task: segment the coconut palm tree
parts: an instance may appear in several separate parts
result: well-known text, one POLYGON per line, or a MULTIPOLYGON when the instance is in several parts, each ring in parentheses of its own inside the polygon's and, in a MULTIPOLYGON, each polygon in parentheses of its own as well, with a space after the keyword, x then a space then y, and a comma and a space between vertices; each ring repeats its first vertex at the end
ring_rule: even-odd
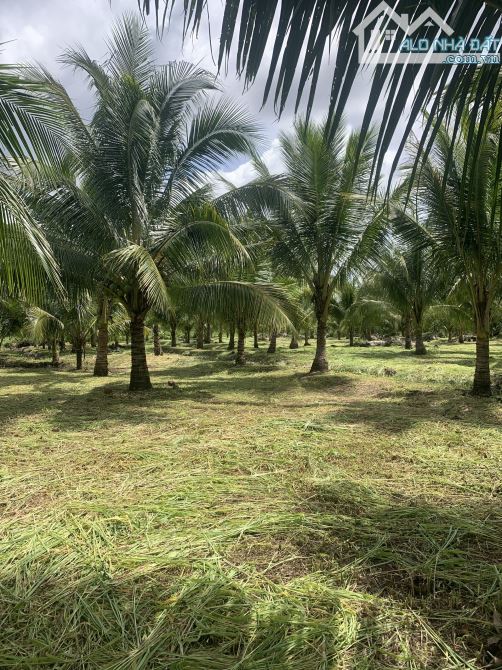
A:
POLYGON ((51 353, 51 366, 58 367, 60 363, 58 344, 58 340, 64 336, 64 323, 55 314, 59 305, 56 304, 51 306, 51 311, 47 311, 39 307, 31 307, 28 314, 28 331, 35 341, 41 343, 48 341, 51 353))
POLYGON ((374 280, 373 285, 377 295, 381 296, 399 315, 404 326, 405 342, 405 348, 412 329, 415 336, 415 353, 420 356, 427 353, 423 338, 423 326, 425 313, 435 302, 446 296, 447 280, 435 263, 430 249, 396 249, 392 253, 384 254, 380 261, 374 280))
POLYGON ((449 125, 442 127, 436 138, 430 155, 422 164, 417 178, 418 198, 424 223, 421 225, 404 209, 395 218, 397 230, 411 243, 418 247, 428 245, 443 265, 450 267, 452 274, 463 279, 469 288, 476 328, 476 362, 473 387, 474 395, 491 396, 491 384, 489 360, 490 310, 502 283, 502 221, 501 212, 502 184, 499 167, 500 153, 501 105, 491 110, 488 123, 476 127, 475 137, 477 152, 470 151, 471 114, 477 115, 475 108, 453 116, 449 125), (452 126, 458 126, 461 132, 453 144, 452 126))
POLYGON ((126 16, 116 26, 106 62, 102 66, 96 63, 81 49, 68 50, 62 58, 65 63, 84 72, 95 95, 96 112, 88 127, 80 118, 63 88, 45 72, 38 76, 64 110, 68 130, 74 137, 76 175, 47 196, 46 220, 74 221, 69 225, 59 226, 60 243, 68 236, 82 250, 91 248, 103 268, 102 283, 126 306, 130 319, 131 351, 130 390, 150 389, 151 385, 146 358, 144 331, 145 318, 150 308, 167 315, 172 303, 171 280, 208 255, 217 252, 222 256, 246 255, 243 247, 232 234, 226 221, 213 207, 205 205, 209 191, 204 185, 209 173, 224 161, 237 154, 253 151, 259 135, 256 125, 240 107, 223 99, 208 99, 206 94, 217 90, 217 81, 207 72, 189 63, 173 63, 157 68, 153 60, 153 47, 147 28, 136 18, 126 16))
POLYGON ((362 139, 356 131, 347 138, 342 128, 334 135, 328 135, 326 123, 318 124, 301 120, 296 122, 293 134, 282 134, 280 142, 282 158, 286 170, 276 186, 282 196, 268 207, 267 218, 273 241, 271 255, 274 268, 278 274, 295 278, 309 287, 317 325, 317 339, 315 355, 310 372, 323 372, 329 369, 326 354, 326 331, 331 299, 336 286, 351 268, 363 265, 385 236, 382 217, 375 215, 365 197, 374 147, 374 137, 371 133, 362 139))

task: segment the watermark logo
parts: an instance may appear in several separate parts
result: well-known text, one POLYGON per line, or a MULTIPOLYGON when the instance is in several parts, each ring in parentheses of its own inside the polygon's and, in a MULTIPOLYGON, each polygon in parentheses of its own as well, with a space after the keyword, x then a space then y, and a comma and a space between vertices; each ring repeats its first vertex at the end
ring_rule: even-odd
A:
POLYGON ((502 39, 489 36, 483 39, 458 37, 454 35, 454 29, 432 8, 427 9, 411 21, 408 14, 400 14, 383 1, 359 23, 353 31, 357 35, 359 62, 363 64, 386 64, 407 63, 448 64, 467 63, 471 64, 492 63, 500 63, 500 56, 498 52, 502 39))

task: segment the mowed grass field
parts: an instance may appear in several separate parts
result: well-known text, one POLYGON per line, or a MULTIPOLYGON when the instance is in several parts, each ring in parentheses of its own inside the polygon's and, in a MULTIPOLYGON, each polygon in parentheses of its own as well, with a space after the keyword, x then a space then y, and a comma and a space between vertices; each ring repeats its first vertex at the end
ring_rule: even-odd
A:
MULTIPOLYGON (((127 393, 128 351, 110 354, 111 377, 93 379, 91 354, 82 373, 71 370, 75 359, 67 353, 61 370, 35 367, 0 369, 0 668, 234 670, 409 670, 497 667, 493 657, 502 657, 502 596, 502 403, 469 396, 475 344, 438 344, 422 359, 400 348, 348 348, 345 342, 329 341, 330 374, 308 377, 313 346, 289 352, 285 338, 274 356, 248 350, 248 366, 235 368, 224 345, 212 344, 201 352, 184 345, 157 358, 149 355, 154 392, 134 395, 127 393)), ((502 343, 493 343, 493 367, 501 366, 502 343)), ((23 356, 3 353, 4 364, 16 364, 23 356)))

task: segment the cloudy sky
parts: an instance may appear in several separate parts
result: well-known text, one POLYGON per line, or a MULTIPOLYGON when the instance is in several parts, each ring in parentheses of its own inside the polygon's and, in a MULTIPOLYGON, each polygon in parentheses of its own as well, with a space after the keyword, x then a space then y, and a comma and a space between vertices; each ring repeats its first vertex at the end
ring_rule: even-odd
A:
MULTIPOLYGON (((18 0, 11 2, 0 0, 2 20, 0 24, 0 41, 3 45, 0 57, 3 62, 23 62, 38 61, 47 67, 65 86, 85 117, 89 118, 92 112, 92 98, 82 78, 58 63, 58 57, 66 47, 82 44, 91 57, 99 61, 106 56, 106 40, 114 21, 126 11, 137 12, 137 0, 44 0, 18 0)), ((263 128, 266 139, 262 156, 272 171, 279 171, 280 165, 277 138, 281 130, 289 130, 293 120, 293 112, 291 104, 278 120, 272 102, 262 107, 262 94, 267 68, 263 67, 251 90, 243 91, 242 83, 236 76, 232 57, 228 73, 222 77, 226 95, 237 100, 256 116, 263 128)), ((197 39, 189 39, 182 43, 182 18, 180 13, 173 15, 169 29, 157 43, 158 63, 183 59, 199 63, 211 71, 216 72, 207 26, 203 26, 197 39)), ((333 64, 327 53, 317 89, 313 115, 321 119, 327 111, 333 64)), ((347 123, 354 128, 361 122, 368 90, 368 81, 362 81, 355 89, 346 111, 347 123)), ((225 166, 225 176, 238 184, 242 184, 253 175, 249 163, 242 159, 225 166)), ((208 5, 212 28, 214 60, 217 56, 219 28, 223 11, 221 0, 208 0, 208 5)), ((152 17, 148 22, 155 38, 155 25, 152 17)), ((268 45, 269 59, 272 45, 268 45)), ((392 160, 389 153, 387 164, 392 160)))

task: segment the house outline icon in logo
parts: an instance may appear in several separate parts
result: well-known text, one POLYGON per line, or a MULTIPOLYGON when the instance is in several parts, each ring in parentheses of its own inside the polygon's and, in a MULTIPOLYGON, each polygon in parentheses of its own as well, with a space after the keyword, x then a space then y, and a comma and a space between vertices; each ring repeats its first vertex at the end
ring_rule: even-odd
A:
MULTIPOLYGON (((366 63, 388 62, 389 53, 382 50, 382 43, 394 42, 399 28, 403 33, 403 39, 412 36, 420 26, 435 26, 449 37, 454 33, 453 29, 430 7, 425 10, 410 24, 408 14, 399 14, 383 0, 380 4, 361 21, 353 30, 357 37, 358 41, 359 63, 366 63), (365 31, 377 19, 369 40, 366 39, 365 31)), ((409 53, 396 53, 393 58, 394 62, 409 62, 409 53)))

